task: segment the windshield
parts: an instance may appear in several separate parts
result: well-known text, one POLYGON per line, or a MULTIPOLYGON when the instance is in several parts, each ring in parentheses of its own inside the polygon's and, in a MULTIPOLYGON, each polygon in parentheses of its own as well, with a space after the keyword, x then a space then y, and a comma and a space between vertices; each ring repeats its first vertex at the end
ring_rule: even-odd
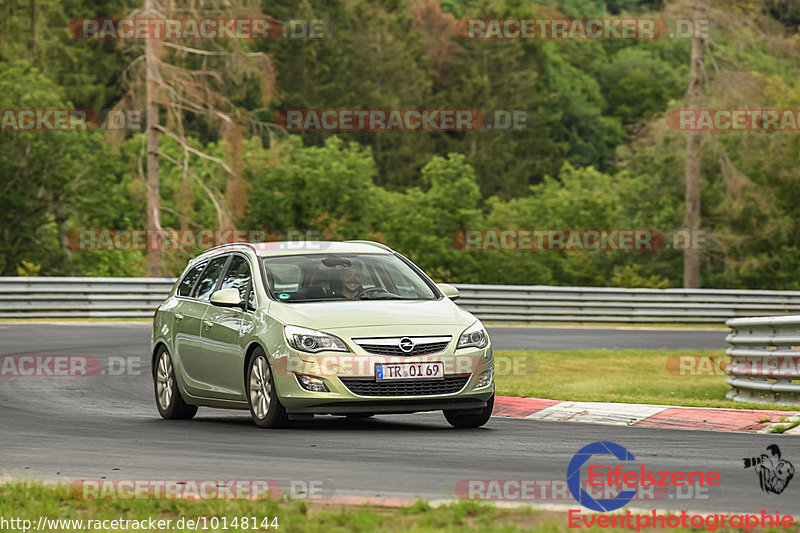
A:
POLYGON ((421 300, 436 299, 437 295, 425 280, 400 258, 392 254, 309 254, 262 258, 267 277, 268 290, 276 300, 291 302, 359 300, 421 300))

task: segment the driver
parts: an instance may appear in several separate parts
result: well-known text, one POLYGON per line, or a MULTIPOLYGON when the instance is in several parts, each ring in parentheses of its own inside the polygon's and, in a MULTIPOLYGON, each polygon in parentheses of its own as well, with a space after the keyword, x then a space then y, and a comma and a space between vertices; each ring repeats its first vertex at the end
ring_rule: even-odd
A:
POLYGON ((345 298, 352 299, 359 295, 362 290, 362 282, 363 276, 361 267, 359 264, 353 263, 339 273, 339 278, 342 284, 340 295, 345 298))

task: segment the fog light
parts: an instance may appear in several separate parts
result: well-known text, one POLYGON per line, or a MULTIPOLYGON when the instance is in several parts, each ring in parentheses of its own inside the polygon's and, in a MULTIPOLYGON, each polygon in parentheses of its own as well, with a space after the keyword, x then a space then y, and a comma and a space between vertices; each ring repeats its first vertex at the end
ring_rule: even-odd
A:
POLYGON ((296 377, 301 387, 306 390, 313 392, 329 392, 329 390, 322 379, 306 375, 299 374, 295 374, 296 377))
POLYGON ((480 375, 475 388, 483 388, 488 386, 492 384, 493 380, 493 376, 494 370, 490 369, 480 375))

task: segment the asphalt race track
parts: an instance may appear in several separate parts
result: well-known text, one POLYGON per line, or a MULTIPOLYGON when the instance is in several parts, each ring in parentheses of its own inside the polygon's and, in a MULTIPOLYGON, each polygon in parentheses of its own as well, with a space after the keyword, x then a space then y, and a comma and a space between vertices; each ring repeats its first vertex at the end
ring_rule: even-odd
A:
POLYGON ((516 350, 529 349, 552 350, 595 349, 657 349, 686 350, 724 349, 728 346, 724 340, 729 330, 725 329, 688 329, 680 330, 661 328, 617 328, 488 326, 488 330, 495 350, 516 350))
MULTIPOLYGON (((463 479, 501 479, 564 480, 569 459, 584 445, 604 439, 625 446, 649 470, 718 470, 722 481, 720 487, 710 487, 704 497, 637 502, 635 507, 679 510, 751 512, 780 510, 784 514, 798 511, 800 479, 795 479, 781 496, 762 493, 755 472, 743 468, 742 457, 759 457, 768 444, 779 443, 784 457, 800 467, 800 441, 796 437, 608 426, 495 418, 480 430, 452 430, 440 413, 387 416, 356 422, 334 417, 321 417, 285 430, 260 430, 251 424, 248 412, 201 408, 195 421, 161 421, 155 408, 151 380, 147 368, 108 373, 107 361, 145 361, 149 342, 148 324, 85 325, 0 324, 0 355, 93 355, 101 361, 100 372, 92 377, 0 377, 0 476, 54 480, 167 478, 174 479, 274 478, 287 488, 291 481, 325 481, 326 495, 441 499, 454 497, 456 484, 463 479)), ((496 347, 507 348, 538 339, 551 347, 559 342, 565 347, 639 347, 660 346, 670 336, 678 339, 675 348, 718 347, 725 331, 602 330, 515 327, 491 329, 496 347)), ((578 509, 578 504, 569 500, 559 503, 578 509)))

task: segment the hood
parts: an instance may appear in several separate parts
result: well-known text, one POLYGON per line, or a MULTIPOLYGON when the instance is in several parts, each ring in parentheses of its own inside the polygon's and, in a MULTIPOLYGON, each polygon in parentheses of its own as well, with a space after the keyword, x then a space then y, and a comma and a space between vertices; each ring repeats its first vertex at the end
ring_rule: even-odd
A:
POLYGON ((270 315, 284 323, 320 330, 331 330, 342 328, 406 325, 436 325, 470 326, 476 319, 471 314, 461 309, 448 299, 444 298, 440 300, 418 301, 364 300, 293 303, 271 302, 269 310, 270 315))

